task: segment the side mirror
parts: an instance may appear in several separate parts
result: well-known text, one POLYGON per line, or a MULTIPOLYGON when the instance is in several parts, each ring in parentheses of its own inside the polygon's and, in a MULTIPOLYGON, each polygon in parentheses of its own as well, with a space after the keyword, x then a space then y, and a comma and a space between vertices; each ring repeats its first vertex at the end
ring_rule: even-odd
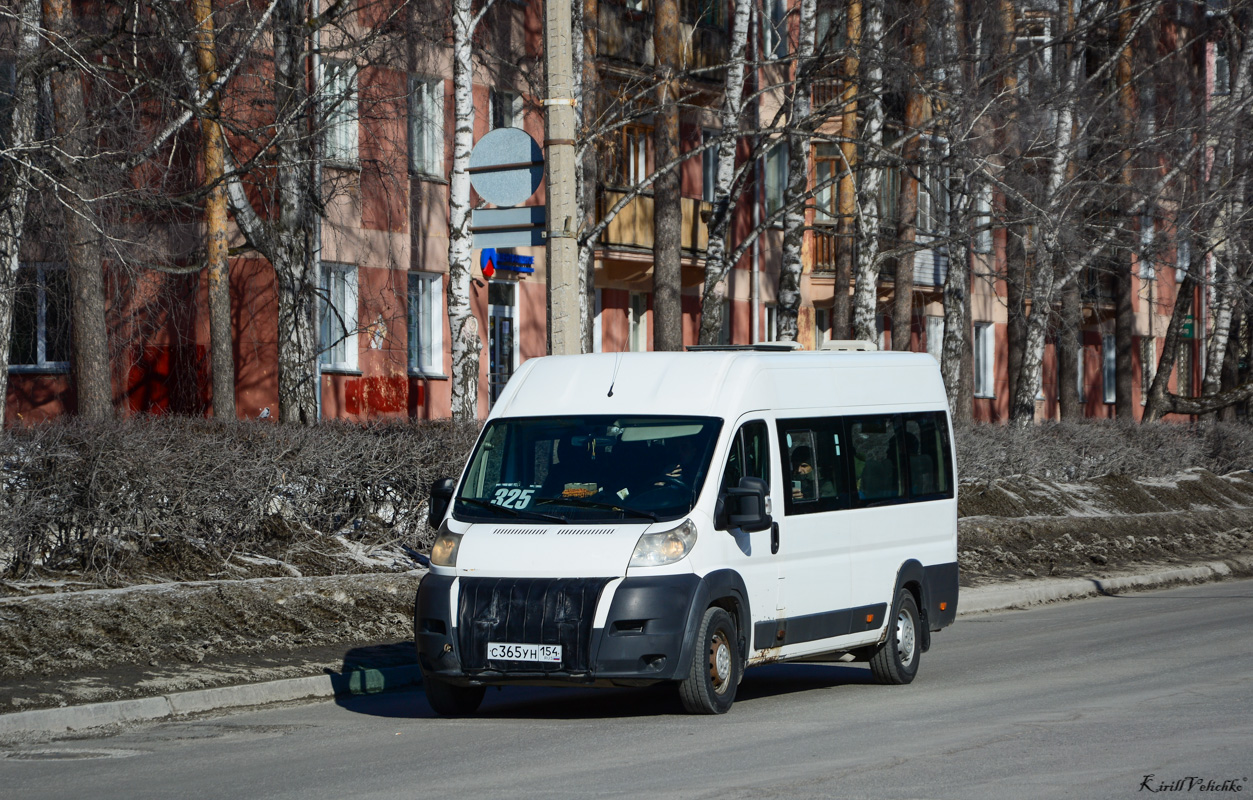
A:
POLYGON ((428 504, 428 524, 433 529, 437 529, 442 522, 452 499, 456 483, 454 478, 443 478, 432 482, 428 504))
POLYGON ((768 489, 766 482, 759 478, 747 476, 740 479, 739 486, 726 490, 721 506, 719 516, 725 518, 725 526, 720 524, 720 528, 739 528, 747 532, 753 532, 768 529, 772 524, 772 517, 766 510, 766 504, 768 489))

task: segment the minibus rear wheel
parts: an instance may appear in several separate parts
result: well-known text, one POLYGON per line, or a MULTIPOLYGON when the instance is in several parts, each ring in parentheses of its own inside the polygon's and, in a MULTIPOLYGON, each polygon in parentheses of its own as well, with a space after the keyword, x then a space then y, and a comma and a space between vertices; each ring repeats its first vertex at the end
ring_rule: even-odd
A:
POLYGON ((714 606, 707 609, 697 630, 693 650, 693 655, 688 677, 679 683, 679 694, 686 712, 697 714, 723 714, 732 706, 743 669, 743 665, 739 649, 736 625, 730 614, 722 608, 714 606))
POLYGON ((911 683, 918 670, 921 648, 920 615, 913 595, 907 588, 902 588, 897 596, 892 615, 888 622, 889 628, 887 638, 870 659, 870 665, 873 676, 879 684, 900 685, 911 683))
POLYGON ((481 686, 462 687, 434 678, 424 676, 424 687, 428 702, 435 712, 445 717, 455 717, 473 714, 479 707, 485 695, 485 687, 481 686))

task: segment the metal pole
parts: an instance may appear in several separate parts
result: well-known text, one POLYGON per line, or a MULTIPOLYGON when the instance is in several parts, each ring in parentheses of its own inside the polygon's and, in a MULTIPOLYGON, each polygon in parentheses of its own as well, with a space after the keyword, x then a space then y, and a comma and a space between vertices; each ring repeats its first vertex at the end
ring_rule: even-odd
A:
POLYGON ((552 354, 576 354, 581 352, 582 342, 578 290, 577 228, 580 217, 576 201, 576 160, 575 151, 576 121, 573 78, 572 26, 570 0, 548 0, 545 4, 545 36, 547 93, 545 101, 546 133, 545 143, 547 211, 547 236, 548 352, 552 354))
MULTIPOLYGON (((320 46, 320 25, 312 31, 311 73, 315 96, 311 106, 311 113, 314 118, 312 172, 313 191, 317 193, 317 197, 322 198, 322 154, 321 150, 322 130, 320 109, 322 102, 320 87, 321 69, 320 46)), ((315 338, 315 374, 316 421, 321 422, 323 415, 321 344, 321 298, 320 291, 313 304, 313 334, 315 338)), ((313 264, 315 285, 320 286, 321 277, 322 231, 322 216, 316 208, 314 214, 310 257, 313 264)), ((320 15, 320 0, 311 0, 312 16, 316 20, 320 15)))

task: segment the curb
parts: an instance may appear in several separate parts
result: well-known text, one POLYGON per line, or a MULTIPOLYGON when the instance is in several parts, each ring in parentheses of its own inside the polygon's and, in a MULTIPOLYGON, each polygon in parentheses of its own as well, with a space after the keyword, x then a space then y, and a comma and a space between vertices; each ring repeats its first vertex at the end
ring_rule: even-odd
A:
MULTIPOLYGON (((378 669, 358 669, 347 672, 182 692, 154 697, 0 714, 0 737, 67 733, 121 724, 177 718, 193 714, 297 700, 380 693, 422 684, 420 671, 416 664, 378 669)), ((962 590, 958 616, 1031 607, 1037 605, 1175 585, 1211 582, 1234 576, 1235 572, 1253 573, 1253 557, 1241 557, 1191 566, 1107 578, 1024 581, 962 590)))
POLYGON ((358 669, 347 672, 182 692, 153 697, 96 703, 69 707, 33 710, 0 715, 0 737, 64 733, 129 723, 160 720, 225 709, 305 699, 375 694, 421 684, 421 675, 417 664, 377 669, 358 669))
POLYGON ((1026 580, 1012 583, 965 589, 960 592, 958 616, 1004 610, 1022 609, 1041 604, 1117 594, 1124 592, 1164 587, 1176 584, 1190 584, 1210 582, 1231 577, 1238 573, 1253 573, 1253 557, 1247 556, 1146 573, 1117 576, 1107 578, 1026 580))

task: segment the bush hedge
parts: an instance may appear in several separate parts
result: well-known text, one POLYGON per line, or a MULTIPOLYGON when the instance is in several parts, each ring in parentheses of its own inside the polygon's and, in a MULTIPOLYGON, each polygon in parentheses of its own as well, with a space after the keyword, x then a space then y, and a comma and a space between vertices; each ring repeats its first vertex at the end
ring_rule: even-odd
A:
MULTIPOLYGON (((115 585, 137 581, 273 574, 328 574, 381 568, 351 554, 383 546, 402 553, 426 550, 433 535, 424 520, 428 488, 434 478, 458 473, 480 427, 446 422, 397 422, 366 425, 330 424, 307 428, 260 422, 221 423, 197 418, 143 417, 93 424, 71 419, 0 434, 0 578, 23 579, 77 576, 90 585, 115 585)), ((963 482, 983 482, 1017 473, 1062 480, 1082 480, 1109 473, 1141 477, 1166 476, 1189 467, 1203 467, 1220 474, 1253 465, 1253 426, 1241 423, 1145 426, 1096 421, 1077 423, 1050 423, 1024 428, 977 424, 956 431, 959 475, 963 482)))

